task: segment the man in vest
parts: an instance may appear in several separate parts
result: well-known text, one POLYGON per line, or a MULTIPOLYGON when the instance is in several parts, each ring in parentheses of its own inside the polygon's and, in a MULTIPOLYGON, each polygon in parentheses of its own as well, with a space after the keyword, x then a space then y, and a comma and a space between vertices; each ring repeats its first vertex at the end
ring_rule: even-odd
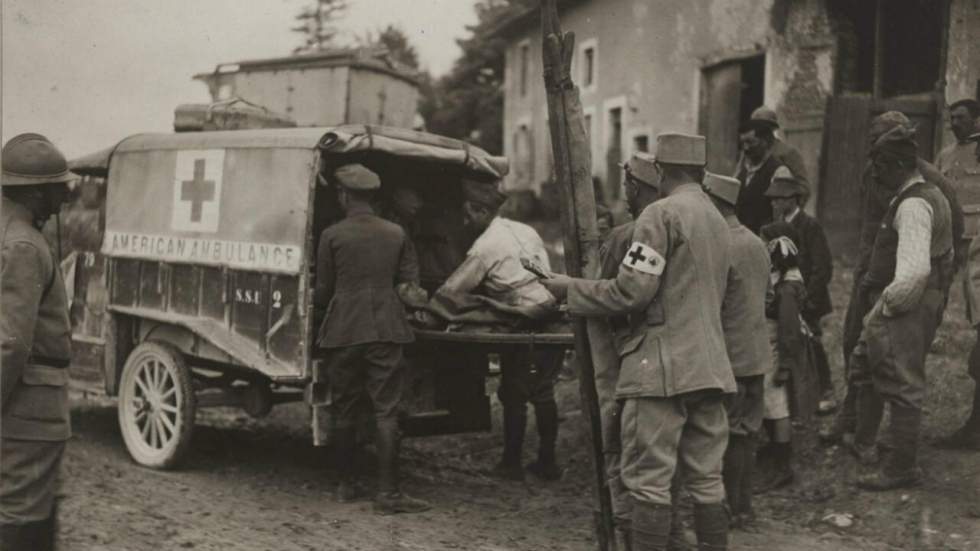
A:
POLYGON ((735 392, 736 386, 726 351, 720 315, 731 261, 728 225, 701 188, 705 161, 705 138, 671 133, 658 136, 655 158, 659 184, 665 197, 646 207, 635 222, 631 245, 615 279, 598 280, 576 279, 557 275, 541 281, 558 297, 567 297, 570 314, 591 317, 631 315, 630 336, 620 348, 621 369, 615 393, 624 402, 621 421, 623 453, 621 478, 633 503, 632 530, 634 550, 665 549, 671 528, 671 483, 676 469, 683 469, 685 487, 695 502, 696 531, 701 549, 726 549, 728 524, 721 473, 729 426, 724 405, 725 393, 735 392))
POLYGON ((771 204, 765 195, 775 171, 782 164, 771 154, 776 140, 771 125, 761 121, 747 121, 739 130, 739 143, 745 159, 736 174, 742 186, 736 211, 739 221, 757 235, 762 226, 773 220, 771 204))
POLYGON ((851 359, 851 377, 857 393, 858 416, 854 447, 864 464, 878 464, 874 454, 884 401, 890 405, 891 415, 888 431, 892 448, 876 471, 858 478, 858 486, 871 490, 887 490, 916 484, 919 477, 916 452, 926 389, 925 359, 941 319, 953 265, 953 235, 950 205, 940 189, 925 181, 917 166, 917 147, 910 129, 900 125, 881 136, 872 148, 872 168, 875 181, 894 196, 881 222, 862 283, 874 303, 851 359))
POLYGON ((318 345, 325 359, 325 368, 334 396, 335 431, 332 439, 341 480, 337 490, 337 501, 346 502, 359 498, 360 490, 353 480, 356 414, 358 401, 366 393, 372 403, 377 425, 376 441, 379 466, 379 488, 375 500, 375 510, 381 514, 422 512, 430 508, 427 503, 407 496, 400 491, 397 470, 400 436, 397 418, 405 387, 402 357, 404 345, 415 339, 396 289, 397 285, 418 283, 417 265, 409 257, 405 233, 400 226, 378 217, 371 206, 374 193, 380 186, 380 178, 360 163, 340 166, 334 173, 338 198, 346 218, 323 230, 318 247, 314 305, 326 314, 318 335, 318 345))
POLYGON ((757 435, 762 426, 764 407, 763 378, 773 367, 765 310, 766 296, 770 283, 770 261, 766 243, 739 223, 734 210, 740 187, 737 179, 708 173, 703 181, 705 190, 727 222, 730 229, 732 262, 721 313, 727 352, 737 384, 737 393, 729 396, 726 403, 730 433, 729 440, 724 459, 723 476, 733 526, 743 526, 752 522, 754 518, 751 501, 757 435))
MULTIPOLYGON (((600 407, 605 463, 611 495, 614 520, 618 537, 627 551, 631 551, 631 511, 629 495, 620 478, 621 448, 620 428, 621 404, 616 398, 616 387, 620 373, 619 346, 629 337, 629 321, 627 315, 608 318, 589 318, 587 325, 595 373, 596 386, 600 407)), ((655 159, 651 154, 638 152, 623 166, 625 174, 624 190, 628 208, 634 219, 638 218, 645 208, 660 197, 655 159)), ((634 228, 634 221, 614 227, 599 248, 599 274, 597 279, 615 279, 623 260, 628 252, 634 228)))
POLYGON ((65 286, 59 268, 59 261, 38 229, 52 216, 57 214, 68 195, 67 183, 72 179, 65 158, 49 140, 39 134, 21 134, 9 140, 2 150, 2 206, 0 212, 2 228, 2 259, 0 268, 0 397, 0 549, 40 551, 54 549, 57 530, 56 493, 61 462, 70 433, 68 393, 68 368, 71 355, 71 335, 65 286))
MULTIPOLYGON (((862 332, 864 319, 874 304, 863 282, 870 261, 873 244, 882 219, 894 194, 876 181, 869 160, 859 183, 862 213, 857 264, 853 271, 853 282, 844 321, 842 344, 847 389, 841 406, 832 424, 820 433, 821 440, 829 444, 849 441, 854 431, 857 417, 856 394, 850 375, 850 359, 862 332)), ((939 188, 947 199, 951 209, 951 223, 954 236, 963 235, 964 227, 964 216, 950 182, 942 176, 935 166, 919 157, 916 164, 925 181, 939 188)), ((871 121, 868 138, 869 150, 886 133, 899 126, 912 128, 911 121, 901 112, 889 111, 875 117, 871 121)), ((957 264, 967 256, 962 241, 954 239, 954 258, 957 264)))
MULTIPOLYGON (((776 133, 780 128, 777 115, 774 110, 766 106, 761 106, 752 112, 750 119, 768 126, 773 130, 774 138, 771 151, 771 155, 779 164, 787 167, 797 179, 806 186, 808 181, 807 171, 802 155, 798 149, 778 137, 776 133)), ((735 172, 736 176, 744 166, 746 159, 744 152, 739 158, 735 172)))

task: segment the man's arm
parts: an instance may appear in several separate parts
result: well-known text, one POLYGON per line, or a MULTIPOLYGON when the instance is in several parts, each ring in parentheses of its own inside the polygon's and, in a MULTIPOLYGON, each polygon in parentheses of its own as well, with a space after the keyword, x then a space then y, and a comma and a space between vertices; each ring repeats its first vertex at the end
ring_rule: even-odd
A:
POLYGON ((436 292, 436 295, 446 295, 470 293, 478 287, 486 276, 489 269, 480 257, 474 254, 469 254, 465 259, 461 265, 456 269, 436 292))
POLYGON ((325 310, 333 296, 336 276, 334 268, 335 264, 332 254, 332 250, 329 237, 325 231, 320 240, 318 248, 316 268, 316 284, 314 292, 314 306, 319 310, 325 310))
POLYGON ((634 228, 630 247, 622 260, 620 268, 615 278, 602 280, 570 279, 568 286, 568 304, 570 313, 583 316, 611 316, 640 311, 646 308, 656 295, 660 287, 661 277, 670 254, 670 242, 669 225, 666 218, 669 214, 656 204, 645 210, 638 219, 634 228))
POLYGON ((809 280, 805 282, 808 296, 810 300, 825 292, 831 281, 833 272, 833 262, 825 232, 818 222, 811 221, 806 237, 811 263, 811 272, 809 280))
POLYGON ((24 367, 32 351, 38 309, 50 274, 45 274, 42 252, 32 244, 24 242, 14 242, 3 249, 0 270, 0 410, 6 407, 12 393, 17 386, 24 367))
POLYGON ((930 274, 930 250, 933 214, 931 206, 923 199, 915 197, 903 201, 898 207, 894 222, 894 228, 898 233, 899 240, 897 248, 895 277, 882 293, 880 300, 882 304, 882 313, 886 316, 894 316, 908 311, 918 302, 926 288, 930 274))

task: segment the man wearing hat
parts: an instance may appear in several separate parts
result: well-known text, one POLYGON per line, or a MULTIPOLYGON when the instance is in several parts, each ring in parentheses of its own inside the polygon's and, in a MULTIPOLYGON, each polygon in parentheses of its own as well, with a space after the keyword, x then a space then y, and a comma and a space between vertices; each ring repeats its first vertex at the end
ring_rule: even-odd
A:
POLYGON ((740 181, 742 186, 736 211, 739 221, 757 235, 764 225, 772 221, 772 207, 765 193, 770 184, 773 173, 780 166, 780 162, 771 155, 775 141, 772 126, 758 120, 745 122, 739 129, 739 143, 745 159, 735 176, 740 181))
MULTIPOLYGON (((911 121, 902 112, 890 111, 874 117, 870 123, 867 141, 869 159, 859 183, 861 203, 861 224, 857 262, 853 271, 853 283, 844 320, 842 343, 847 389, 839 411, 832 424, 820 433, 821 439, 830 444, 849 440, 848 435, 853 434, 858 414, 856 407, 856 392, 851 383, 850 370, 850 359, 862 332, 864 319, 875 303, 863 284, 864 274, 868 271, 873 245, 882 219, 895 192, 878 182, 874 176, 870 154, 879 138, 896 127, 904 127, 914 131, 911 121)), ((926 181, 940 189, 950 204, 953 236, 961 236, 964 232, 964 216, 951 183, 930 163, 918 156, 916 163, 918 171, 926 181)), ((954 239, 954 257, 956 266, 960 266, 967 255, 963 239, 954 239)), ((862 416, 878 417, 876 404, 865 402, 872 411, 862 412, 862 416)))
MULTIPOLYGON (((536 276, 523 267, 522 258, 533 261, 544 270, 550 270, 548 255, 540 235, 530 226, 496 215, 506 199, 493 182, 464 181, 463 218, 465 229, 476 237, 463 262, 434 294, 432 301, 441 305, 464 303, 474 295, 490 299, 496 310, 535 320, 547 319, 557 313, 557 302, 536 276)), ((522 456, 527 416, 526 406, 530 402, 534 408, 539 438, 538 459, 527 466, 528 471, 545 480, 556 480, 562 475, 555 458, 558 429, 558 412, 554 392, 554 382, 563 361, 563 351, 545 348, 522 349, 501 356, 501 382, 497 395, 503 407, 504 448, 501 460, 493 472, 504 479, 524 480, 522 456)))
POLYGON ((631 530, 635 549, 665 549, 671 528, 671 482, 677 468, 683 468, 685 486, 695 503, 695 522, 699 545, 706 549, 726 549, 729 519, 723 503, 722 462, 728 436, 728 424, 724 404, 725 393, 735 392, 736 386, 726 350, 720 312, 726 290, 730 261, 728 225, 702 189, 705 159, 705 138, 671 133, 658 135, 655 159, 657 179, 664 197, 645 208, 635 222, 632 242, 615 279, 593 280, 555 276, 542 282, 558 297, 567 297, 569 313, 580 316, 605 317, 632 314, 629 339, 620 347, 621 368, 615 395, 624 402, 621 421, 623 452, 621 479, 629 491, 633 505, 631 530))
POLYGON ((735 178, 707 173, 703 183, 706 192, 729 225, 732 261, 721 312, 726 348, 737 386, 737 393, 729 396, 726 402, 730 432, 728 445, 724 458, 723 476, 728 504, 734 527, 751 523, 754 516, 751 501, 757 435, 761 429, 764 411, 763 386, 764 375, 773 369, 773 365, 765 313, 766 294, 770 284, 770 261, 766 243, 738 222, 735 212, 740 184, 735 178))
MULTIPOLYGON (((629 495, 620 478, 620 465, 621 449, 620 426, 621 404, 616 397, 616 387, 620 373, 619 346, 629 338, 629 316, 618 316, 607 318, 595 317, 587 320, 587 327, 593 360, 602 427, 603 447, 617 535, 628 551, 631 543, 631 511, 629 495)), ((623 167, 625 172, 624 185, 625 197, 629 211, 635 220, 647 206, 659 199, 658 176, 653 155, 637 151, 623 167)), ((632 221, 613 228, 599 247, 599 271, 597 279, 615 279, 625 256, 629 252, 634 226, 632 221)))
MULTIPOLYGON (((808 176, 802 155, 798 149, 778 137, 776 133, 780 127, 777 115, 774 110, 766 106, 761 106, 752 112, 750 119, 768 126, 772 129, 774 137, 771 154, 778 164, 786 166, 800 182, 805 185, 807 199, 809 192, 807 187, 808 176)), ((743 153, 739 158, 736 168, 735 174, 738 174, 747 160, 743 153)))
POLYGON ((333 174, 339 203, 346 217, 323 231, 319 240, 314 303, 319 312, 326 312, 316 341, 323 353, 326 372, 334 397, 335 431, 332 438, 341 479, 337 491, 337 499, 343 502, 355 500, 360 492, 353 479, 357 403, 365 393, 371 400, 377 424, 376 442, 379 466, 379 488, 375 500, 375 510, 382 514, 429 510, 428 503, 409 497, 400 491, 397 470, 400 436, 397 417, 404 390, 403 346, 415 339, 406 319, 405 310, 395 290, 397 285, 418 282, 417 266, 409 258, 405 232, 398 225, 380 218, 371 207, 374 193, 380 186, 380 178, 360 163, 340 166, 333 174))
POLYGON ((766 194, 772 204, 775 219, 789 222, 796 231, 799 267, 806 289, 806 302, 802 306, 801 313, 812 333, 817 371, 820 383, 821 399, 817 408, 820 413, 829 413, 836 409, 833 384, 828 359, 821 341, 822 334, 821 319, 832 311, 829 287, 832 276, 833 262, 825 232, 817 220, 802 210, 808 192, 805 184, 796 177, 789 168, 782 166, 776 170, 766 194))
POLYGON ((939 188, 925 181, 917 166, 917 147, 910 129, 899 125, 881 136, 872 148, 872 170, 877 183, 892 193, 893 197, 883 218, 872 248, 869 264, 861 282, 874 304, 866 319, 860 339, 852 354, 850 375, 857 394, 858 415, 854 446, 860 456, 872 464, 881 416, 881 401, 888 403, 891 409, 889 439, 893 448, 876 471, 860 478, 857 485, 868 490, 887 490, 916 484, 919 477, 916 452, 926 389, 925 359, 940 322, 953 267, 953 234, 949 202, 939 188))
POLYGON ((53 550, 57 531, 56 494, 61 463, 67 441, 71 436, 68 397, 68 368, 71 356, 71 335, 65 286, 59 268, 59 261, 38 229, 52 216, 57 214, 68 195, 67 182, 73 179, 64 157, 48 139, 38 134, 21 134, 8 141, 2 152, 2 205, 0 215, 2 250, 0 285, 0 420, 0 549, 53 550))

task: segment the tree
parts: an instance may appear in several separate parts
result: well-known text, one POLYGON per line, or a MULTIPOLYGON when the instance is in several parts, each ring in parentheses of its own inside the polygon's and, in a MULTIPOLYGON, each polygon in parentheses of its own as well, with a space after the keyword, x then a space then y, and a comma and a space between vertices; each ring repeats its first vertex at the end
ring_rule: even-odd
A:
POLYGON ((336 46, 336 40, 339 30, 334 23, 345 14, 348 4, 348 0, 314 0, 314 4, 303 8, 295 18, 300 24, 290 30, 303 35, 303 44, 293 49, 294 54, 308 53, 326 50, 336 46))
POLYGON ((476 5, 477 23, 467 28, 470 36, 456 41, 462 50, 462 54, 449 73, 434 84, 434 93, 431 98, 424 98, 420 105, 420 114, 427 120, 429 131, 473 142, 493 154, 501 154, 503 146, 503 86, 506 39, 491 34, 491 30, 504 18, 521 12, 537 4, 536 0, 480 0, 476 5))
POLYGON ((405 67, 416 70, 420 68, 418 53, 416 49, 402 29, 390 23, 387 27, 374 33, 370 31, 356 41, 363 47, 376 47, 386 49, 391 60, 405 67))

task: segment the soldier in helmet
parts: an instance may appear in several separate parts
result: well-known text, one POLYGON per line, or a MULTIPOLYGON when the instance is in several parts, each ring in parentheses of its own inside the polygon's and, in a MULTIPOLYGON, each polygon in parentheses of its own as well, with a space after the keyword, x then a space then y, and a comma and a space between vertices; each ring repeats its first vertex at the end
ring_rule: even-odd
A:
POLYGON ((0 235, 2 239, 2 259, 0 267, 0 410, 0 549, 53 550, 57 531, 56 494, 61 462, 70 432, 68 393, 68 367, 71 355, 70 329, 66 294, 58 260, 39 230, 47 219, 57 214, 68 195, 67 182, 73 179, 64 157, 48 139, 38 134, 21 134, 9 140, 2 150, 2 206, 0 210, 0 235))

